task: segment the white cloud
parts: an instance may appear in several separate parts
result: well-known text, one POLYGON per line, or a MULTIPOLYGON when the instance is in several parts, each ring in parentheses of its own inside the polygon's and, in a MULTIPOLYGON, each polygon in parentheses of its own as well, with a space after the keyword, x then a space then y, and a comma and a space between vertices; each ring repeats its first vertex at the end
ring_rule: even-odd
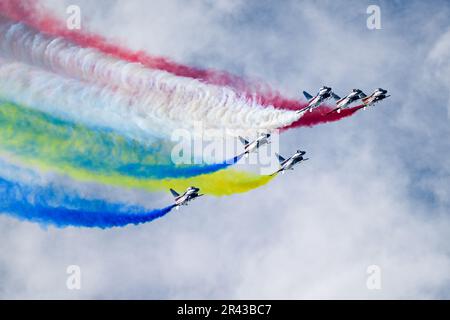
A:
POLYGON ((450 96, 449 92, 450 86, 450 29, 437 39, 435 43, 432 47, 428 55, 427 60, 427 71, 426 75, 430 81, 434 81, 437 85, 442 85, 443 90, 439 92, 444 96, 448 97, 448 102, 447 106, 450 119, 450 96))

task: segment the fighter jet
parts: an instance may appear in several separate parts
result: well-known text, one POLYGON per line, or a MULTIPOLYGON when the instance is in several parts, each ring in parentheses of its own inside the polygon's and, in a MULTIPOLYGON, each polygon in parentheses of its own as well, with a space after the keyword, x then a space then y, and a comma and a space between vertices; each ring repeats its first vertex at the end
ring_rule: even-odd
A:
POLYGON ((204 195, 197 193, 201 190, 199 188, 191 186, 181 195, 175 191, 176 190, 170 189, 170 190, 175 199, 176 210, 178 210, 180 206, 189 204, 187 202, 204 195))
POLYGON ((283 175, 286 170, 293 170, 294 165, 298 164, 302 161, 305 161, 309 159, 302 156, 306 154, 306 152, 305 151, 297 150, 295 154, 289 158, 287 159, 283 158, 283 157, 276 153, 276 157, 277 156, 280 163, 280 167, 277 171, 272 174, 273 175, 277 174, 281 172, 283 175))
POLYGON ((387 91, 387 90, 380 88, 378 88, 370 95, 362 99, 362 102, 364 106, 364 109, 369 106, 373 105, 378 102, 385 99, 385 98, 390 97, 390 95, 386 95, 387 91))
POLYGON ((263 145, 268 143, 269 145, 270 141, 269 139, 271 135, 269 134, 260 134, 262 135, 255 140, 251 142, 239 136, 239 138, 241 142, 244 146, 244 152, 242 155, 248 156, 249 154, 250 153, 255 151, 263 145))
POLYGON ((313 97, 312 95, 305 91, 303 91, 303 93, 308 102, 307 106, 297 111, 297 113, 302 113, 308 110, 309 110, 311 113, 313 109, 318 107, 319 106, 328 99, 333 98, 338 101, 341 98, 334 93, 333 94, 332 88, 324 86, 319 89, 319 91, 317 95, 313 97))
POLYGON ((358 89, 353 89, 348 95, 341 99, 337 101, 336 108, 329 112, 328 114, 333 113, 335 112, 340 113, 341 109, 347 108, 350 104, 360 99, 366 98, 367 97, 363 92, 362 90, 358 89))

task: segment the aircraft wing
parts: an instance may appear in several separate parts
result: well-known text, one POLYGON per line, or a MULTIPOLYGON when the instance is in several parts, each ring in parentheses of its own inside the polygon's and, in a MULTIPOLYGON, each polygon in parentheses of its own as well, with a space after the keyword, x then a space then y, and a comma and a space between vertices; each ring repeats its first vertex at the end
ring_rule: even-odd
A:
POLYGON ((272 176, 276 175, 280 172, 284 170, 281 168, 279 169, 273 173, 269 175, 272 176))
POLYGON ((330 114, 337 112, 340 108, 341 110, 341 107, 338 107, 334 109, 327 113, 327 115, 330 114))
POLYGON ((309 105, 305 107, 296 111, 297 113, 301 113, 309 109, 310 108, 309 105))
POLYGON ((240 136, 239 135, 239 140, 240 140, 242 144, 247 145, 249 144, 249 141, 240 136))

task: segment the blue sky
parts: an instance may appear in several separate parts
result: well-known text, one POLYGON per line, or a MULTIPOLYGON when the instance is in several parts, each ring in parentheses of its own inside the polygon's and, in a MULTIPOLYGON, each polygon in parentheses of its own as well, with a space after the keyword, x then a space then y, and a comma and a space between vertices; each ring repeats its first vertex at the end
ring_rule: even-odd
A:
MULTIPOLYGON (((288 154, 300 147, 308 151, 311 161, 264 187, 246 194, 220 198, 205 198, 186 209, 146 225, 105 231, 84 229, 47 229, 0 215, 0 296, 4 298, 197 298, 449 298, 450 264, 449 250, 450 162, 450 8, 448 1, 309 1, 189 1, 134 1, 68 1, 79 4, 92 30, 123 42, 132 48, 143 48, 152 54, 168 56, 180 62, 228 70, 249 77, 262 79, 289 96, 300 97, 301 90, 314 91, 322 85, 331 85, 341 96, 356 86, 368 92, 378 87, 387 88, 393 96, 375 107, 340 122, 288 131, 281 138, 281 153, 288 154), (80 265, 83 279, 82 290, 70 291, 65 288, 66 267, 71 264, 80 265), (366 267, 374 263, 382 269, 382 290, 366 289, 366 267), (381 7, 382 30, 368 30, 366 8, 371 3, 381 7)), ((48 7, 56 13, 64 13, 65 1, 47 0, 48 7)), ((85 193, 115 194, 114 189, 98 186, 85 193)), ((146 198, 131 192, 119 197, 146 198)))

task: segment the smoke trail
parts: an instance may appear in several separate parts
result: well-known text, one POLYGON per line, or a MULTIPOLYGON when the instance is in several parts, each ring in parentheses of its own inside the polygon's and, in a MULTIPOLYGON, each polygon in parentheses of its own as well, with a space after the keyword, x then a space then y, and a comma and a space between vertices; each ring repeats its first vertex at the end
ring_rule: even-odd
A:
MULTIPOLYGON (((255 93, 249 94, 248 89, 234 91, 221 87, 204 85, 198 82, 155 71, 156 66, 144 64, 129 63, 130 59, 126 59, 119 54, 120 60, 105 54, 105 50, 99 51, 104 47, 93 46, 83 43, 89 48, 82 48, 64 39, 47 36, 22 24, 14 24, 10 20, 0 19, 0 46, 2 50, 2 55, 73 77, 88 81, 92 81, 115 88, 120 88, 136 96, 142 96, 134 102, 145 101, 156 101, 154 96, 149 92, 152 88, 165 92, 165 96, 173 94, 173 86, 181 86, 189 91, 189 97, 198 96, 205 98, 210 104, 200 104, 204 106, 213 105, 217 107, 208 111, 199 112, 199 116, 193 121, 199 121, 204 118, 204 114, 213 114, 215 109, 218 116, 226 116, 226 110, 239 113, 256 115, 246 124, 252 128, 259 125, 257 119, 264 116, 251 109, 260 108, 264 106, 269 109, 278 108, 295 111, 305 106, 305 102, 287 99, 270 89, 266 90, 264 94, 255 93), (231 108, 236 103, 241 106, 241 111, 231 108), (231 103, 221 105, 225 110, 218 108, 225 100, 231 103), (210 99, 221 96, 214 101, 210 99)), ((260 129, 270 129, 282 127, 289 127, 308 126, 337 120, 351 115, 355 112, 345 112, 335 115, 325 116, 317 109, 313 115, 307 113, 301 117, 293 112, 283 117, 277 124, 259 126, 260 129)), ((189 121, 190 114, 186 115, 187 109, 180 113, 189 121)), ((233 129, 237 128, 228 122, 224 127, 233 129)), ((240 83, 238 77, 231 75, 228 79, 232 78, 240 83)), ((65 36, 66 30, 64 34, 56 33, 60 36, 65 36)), ((194 110, 199 111, 198 105, 194 110)), ((213 80, 221 77, 212 77, 213 80)))
MULTIPOLYGON (((243 96, 254 101, 258 104, 265 106, 272 106, 279 109, 298 110, 305 106, 305 102, 283 97, 280 93, 261 81, 253 81, 222 71, 201 69, 179 64, 162 57, 151 56, 141 51, 134 52, 109 42, 101 36, 80 31, 70 31, 58 20, 37 6, 36 2, 27 1, 20 6, 14 4, 4 5, 3 14, 16 21, 21 21, 45 33, 66 39, 86 49, 82 51, 72 59, 80 61, 81 56, 94 53, 90 48, 130 63, 128 67, 140 68, 136 63, 141 64, 147 68, 161 70, 171 73, 177 76, 197 79, 205 83, 232 88, 243 96)), ((25 26, 21 28, 28 33, 24 36, 28 41, 27 45, 37 46, 30 41, 40 36, 40 41, 50 40, 25 26)), ((61 71, 62 67, 57 61, 45 61, 40 57, 40 61, 48 67, 50 64, 61 71)), ((60 49, 69 50, 67 42, 60 39, 54 45, 60 49)), ((3 28, 6 30, 12 25, 3 19, 3 28)), ((128 87, 135 88, 139 81, 128 83, 128 87)), ((80 65, 90 65, 86 58, 80 65)), ((5 3, 10 1, 1 0, 0 4, 5 3)), ((84 70, 92 70, 92 67, 84 70)))
POLYGON ((251 81, 224 71, 214 70, 207 70, 179 64, 162 57, 151 56, 142 51, 134 52, 128 49, 111 43, 101 36, 85 32, 68 30, 62 22, 51 15, 40 6, 37 1, 27 0, 21 0, 20 4, 12 0, 0 0, 0 12, 12 20, 25 22, 26 24, 35 28, 42 32, 55 36, 65 38, 83 47, 94 48, 104 53, 132 63, 139 63, 149 68, 166 71, 175 75, 182 77, 187 77, 199 80, 206 83, 233 88, 248 97, 255 97, 257 102, 266 105, 272 105, 278 108, 285 108, 298 103, 294 100, 286 99, 268 85, 259 81, 251 81))
POLYGON ((108 86, 112 91, 117 88, 121 90, 119 102, 131 104, 130 108, 140 108, 139 112, 147 115, 151 114, 155 119, 155 114, 165 117, 169 120, 188 123, 203 121, 206 127, 234 129, 242 128, 273 129, 290 124, 300 117, 296 113, 284 110, 277 110, 273 107, 260 105, 254 99, 243 96, 226 87, 200 83, 196 80, 181 77, 159 70, 146 68, 138 64, 117 59, 90 48, 84 49, 60 38, 50 38, 31 30, 22 24, 13 24, 2 21, 0 28, 3 32, 0 40, 1 54, 5 57, 64 74, 70 77, 96 83, 101 86, 108 86))
POLYGON ((170 94, 156 88, 149 89, 144 96, 134 95, 106 86, 97 86, 59 76, 53 73, 46 72, 20 63, 7 63, 3 61, 0 65, 0 94, 6 100, 38 109, 45 112, 53 114, 61 118, 83 123, 90 126, 110 128, 119 131, 128 136, 143 141, 157 137, 170 136, 174 130, 183 129, 193 131, 200 122, 206 133, 211 129, 221 130, 226 133, 237 135, 250 135, 256 131, 276 129, 294 122, 299 117, 295 112, 276 110, 255 105, 248 105, 248 101, 227 95, 223 95, 223 91, 197 91, 194 87, 190 93, 181 87, 174 87, 170 94))
POLYGON ((131 224, 139 224, 148 222, 161 217, 170 212, 174 207, 173 205, 160 209, 150 210, 137 206, 129 206, 122 204, 114 204, 101 200, 86 200, 74 195, 61 194, 58 190, 50 186, 45 187, 24 185, 18 182, 10 181, 0 177, 0 212, 9 214, 17 218, 34 222, 46 225, 53 225, 57 227, 65 227, 69 226, 84 227, 94 227, 103 228, 120 227, 131 224))
POLYGON ((231 169, 218 171, 212 173, 184 178, 150 179, 144 179, 113 173, 107 175, 77 168, 70 166, 61 166, 56 168, 44 162, 34 159, 25 159, 3 152, 0 156, 8 158, 22 168, 30 168, 36 171, 44 173, 54 173, 67 176, 77 181, 84 182, 90 182, 130 189, 138 189, 153 192, 168 192, 169 188, 173 188, 179 190, 183 190, 190 186, 196 186, 200 188, 202 193, 213 196, 222 196, 231 195, 237 193, 244 193, 262 186, 271 181, 273 177, 269 176, 261 175, 245 171, 236 171, 231 169))
MULTIPOLYGON (((95 187, 91 192, 95 192, 95 198, 86 200, 86 195, 80 197, 80 193, 85 194, 86 187, 71 179, 54 173, 48 174, 42 171, 41 168, 33 167, 6 154, 0 154, 0 213, 6 213, 20 219, 48 225, 54 225, 58 227, 73 226, 106 228, 148 222, 167 214, 174 206, 170 206, 155 210, 147 210, 145 206, 140 205, 136 206, 124 204, 130 200, 122 200, 118 202, 99 199, 110 198, 106 194, 97 196, 98 191, 95 187)), ((164 181, 179 192, 184 191, 192 181, 177 181, 164 181)), ((212 184, 210 191, 217 190, 221 188, 216 184, 224 179, 218 178, 206 182, 212 184)), ((257 176, 252 180, 243 181, 244 185, 255 184, 257 176)), ((223 193, 234 193, 233 186, 229 185, 223 193)), ((202 192, 208 189, 204 184, 200 184, 202 192)), ((239 173, 232 178, 243 178, 239 173)), ((168 187, 165 191, 169 194, 168 187)), ((80 181, 82 183, 91 181, 80 181)), ((61 172, 65 175, 68 172, 61 172)))
POLYGON ((333 113, 329 113, 335 108, 329 106, 323 105, 316 108, 311 112, 305 112, 300 119, 296 121, 290 125, 281 129, 285 130, 298 127, 310 127, 314 126, 318 124, 331 122, 338 121, 344 118, 352 116, 354 114, 364 106, 360 105, 343 109, 342 109, 340 113, 335 112, 333 113))
POLYGON ((80 125, 57 119, 49 115, 36 111, 0 101, 0 148, 25 158, 32 158, 57 167, 71 166, 103 174, 117 173, 138 178, 151 178, 156 179, 176 177, 180 178, 215 172, 223 169, 237 162, 240 156, 221 163, 206 165, 174 165, 170 160, 170 145, 162 141, 147 146, 114 133, 90 129, 80 125))

